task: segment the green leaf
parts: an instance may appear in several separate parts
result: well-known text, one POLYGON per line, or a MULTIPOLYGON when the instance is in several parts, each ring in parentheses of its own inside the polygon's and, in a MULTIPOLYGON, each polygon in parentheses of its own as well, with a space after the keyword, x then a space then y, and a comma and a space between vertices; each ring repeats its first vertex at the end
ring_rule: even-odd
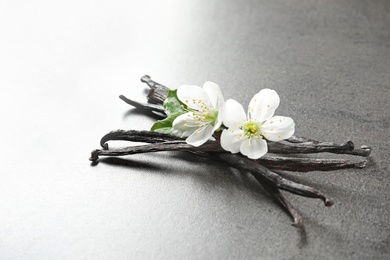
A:
POLYGON ((172 124, 175 118, 169 117, 166 118, 158 121, 152 126, 151 131, 164 132, 162 133, 172 134, 172 124))
POLYGON ((172 124, 175 119, 179 116, 188 112, 182 108, 184 104, 178 99, 177 94, 177 90, 169 90, 168 93, 166 100, 164 102, 164 109, 167 115, 167 118, 158 121, 152 126, 151 130, 165 133, 172 134, 172 124))
POLYGON ((166 100, 165 100, 163 105, 164 105, 165 112, 166 112, 168 116, 172 114, 178 114, 180 115, 185 113, 188 112, 184 110, 182 106, 185 105, 178 99, 177 94, 177 90, 169 90, 168 93, 166 100))

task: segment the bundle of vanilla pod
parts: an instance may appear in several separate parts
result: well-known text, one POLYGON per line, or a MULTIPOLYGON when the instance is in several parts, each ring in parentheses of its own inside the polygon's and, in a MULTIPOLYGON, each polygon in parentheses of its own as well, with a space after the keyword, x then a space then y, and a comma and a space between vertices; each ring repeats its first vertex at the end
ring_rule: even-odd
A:
POLYGON ((280 206, 285 209, 292 218, 294 226, 303 227, 303 218, 283 194, 281 190, 305 197, 321 199, 326 206, 331 206, 335 203, 320 191, 312 187, 292 181, 278 174, 278 170, 297 172, 320 171, 329 171, 350 168, 364 168, 368 161, 364 159, 331 159, 290 157, 295 154, 308 154, 321 153, 346 154, 362 157, 369 157, 372 148, 368 146, 355 147, 354 143, 350 141, 340 144, 329 142, 322 142, 293 135, 295 124, 291 118, 272 115, 279 104, 279 97, 275 91, 267 89, 262 90, 253 97, 249 105, 247 115, 243 111, 242 106, 235 101, 230 99, 225 102, 218 86, 211 82, 206 82, 203 88, 192 86, 182 86, 174 91, 152 80, 149 76, 145 75, 140 80, 149 86, 146 103, 135 101, 120 95, 122 100, 149 116, 160 119, 155 123, 150 131, 124 130, 116 130, 110 132, 101 138, 100 144, 102 148, 92 151, 90 160, 97 164, 100 156, 126 156, 139 153, 145 153, 165 151, 179 151, 188 152, 214 160, 218 160, 238 169, 244 174, 250 173, 280 206), (115 140, 145 143, 145 144, 120 148, 110 148, 107 142, 115 140))

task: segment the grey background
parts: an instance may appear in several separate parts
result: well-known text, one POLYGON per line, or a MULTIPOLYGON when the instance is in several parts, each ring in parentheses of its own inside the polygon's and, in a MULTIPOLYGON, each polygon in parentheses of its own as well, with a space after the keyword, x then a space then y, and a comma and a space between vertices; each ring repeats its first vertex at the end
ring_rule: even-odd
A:
MULTIPOLYGON (((0 72, 1 100, 0 199, 0 259, 321 259, 388 259, 390 255, 389 109, 390 89, 390 1, 232 1, 129 1, 0 1, 0 72), (253 95, 265 87, 275 89, 282 99, 277 114, 295 118, 297 135, 337 142, 352 140, 358 145, 371 145, 374 149, 368 166, 362 170, 285 174, 290 178, 320 189, 334 199, 337 204, 327 209, 318 201, 286 194, 305 218, 305 231, 290 226, 290 218, 266 194, 252 178, 222 164, 180 153, 143 154, 105 161, 94 167, 88 161, 90 150, 99 147, 100 136, 114 129, 149 129, 154 121, 135 111, 118 99, 119 93, 144 102, 144 86, 138 81, 143 74, 149 74, 158 81, 172 88, 185 84, 201 84, 209 80, 219 84, 226 98, 234 98, 246 106, 253 95)), ((341 158, 336 155, 323 155, 332 158, 341 158)))

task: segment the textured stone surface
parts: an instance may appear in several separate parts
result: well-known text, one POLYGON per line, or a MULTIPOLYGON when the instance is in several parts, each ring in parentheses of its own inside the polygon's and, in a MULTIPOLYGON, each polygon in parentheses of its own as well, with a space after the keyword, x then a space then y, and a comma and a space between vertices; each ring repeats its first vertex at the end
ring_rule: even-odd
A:
MULTIPOLYGON (((0 3, 0 85, 2 89, 0 108, 3 125, 0 129, 3 147, 0 152, 0 254, 2 259, 311 259, 385 259, 390 257, 389 113, 390 109, 390 1, 237 1, 172 1, 168 3, 145 1, 141 4, 78 1, 56 2, 4 1, 0 3), (368 166, 362 170, 285 174, 290 178, 319 188, 335 200, 336 204, 327 209, 318 201, 286 194, 305 218, 306 229, 301 231, 289 225, 290 219, 265 193, 253 179, 221 164, 180 153, 146 154, 104 161, 94 168, 88 163, 89 151, 98 147, 100 137, 112 129, 148 129, 154 121, 130 109, 116 97, 122 94, 144 101, 144 87, 138 80, 144 73, 173 88, 185 83, 200 84, 209 79, 220 84, 226 98, 233 98, 245 105, 260 88, 268 87, 277 90, 282 100, 277 114, 294 117, 297 127, 296 134, 322 140, 340 142, 351 140, 357 145, 372 145, 374 149, 368 166)), ((332 158, 338 155, 324 155, 332 158)))

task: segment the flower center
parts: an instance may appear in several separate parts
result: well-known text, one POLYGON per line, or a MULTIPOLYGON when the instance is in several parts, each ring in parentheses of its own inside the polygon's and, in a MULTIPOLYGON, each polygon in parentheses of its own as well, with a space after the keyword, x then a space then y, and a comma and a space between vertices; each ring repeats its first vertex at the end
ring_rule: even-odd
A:
POLYGON ((251 121, 244 125, 242 129, 245 133, 246 138, 254 137, 257 138, 262 138, 261 127, 256 123, 252 121, 251 123, 251 121))
POLYGON ((245 133, 251 135, 258 135, 260 131, 260 130, 257 124, 253 123, 249 123, 245 125, 244 128, 245 133))
POLYGON ((218 111, 211 109, 210 109, 205 117, 205 121, 208 121, 215 122, 218 116, 218 111))
POLYGON ((205 109, 202 111, 193 111, 192 117, 194 118, 198 125, 198 126, 202 126, 206 124, 210 124, 214 125, 215 122, 218 116, 218 111, 217 111, 213 109, 205 109))
MULTIPOLYGON (((199 127, 209 124, 214 125, 215 122, 218 117, 218 110, 216 110, 211 107, 202 100, 198 100, 192 99, 194 100, 186 100, 185 103, 189 103, 191 102, 195 104, 195 103, 199 103, 200 105, 200 109, 195 109, 191 108, 187 105, 187 106, 182 105, 182 108, 187 111, 193 113, 187 114, 191 117, 195 119, 195 124, 199 127)), ((185 126, 190 126, 187 124, 185 124, 185 126)))

